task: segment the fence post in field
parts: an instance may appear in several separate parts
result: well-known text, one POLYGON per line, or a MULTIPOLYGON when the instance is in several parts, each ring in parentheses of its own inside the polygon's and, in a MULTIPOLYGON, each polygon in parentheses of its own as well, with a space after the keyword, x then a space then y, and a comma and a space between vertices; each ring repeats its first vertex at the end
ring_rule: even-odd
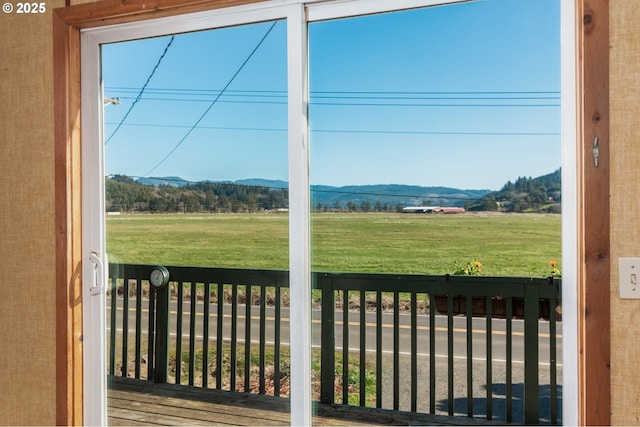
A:
POLYGON ((538 369, 539 357, 538 330, 539 288, 537 284, 527 281, 524 286, 525 287, 524 310, 524 338, 525 360, 524 397, 525 425, 533 425, 539 423, 539 386, 538 369))
POLYGON ((325 274, 320 273, 316 275, 316 283, 318 283, 321 289, 322 297, 321 313, 322 318, 321 329, 321 375, 320 402, 330 404, 332 404, 334 399, 334 379, 335 357, 335 338, 334 334, 335 316, 335 300, 332 279, 325 274))

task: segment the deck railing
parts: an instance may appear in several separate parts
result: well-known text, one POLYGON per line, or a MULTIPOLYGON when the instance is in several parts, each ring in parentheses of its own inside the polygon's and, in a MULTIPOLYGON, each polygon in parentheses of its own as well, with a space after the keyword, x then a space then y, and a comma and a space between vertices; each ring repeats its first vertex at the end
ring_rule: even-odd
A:
MULTIPOLYGON (((337 273, 314 273, 312 279, 314 286, 314 325, 321 325, 314 351, 315 397, 322 402, 474 417, 524 424, 557 423, 560 417, 561 387, 558 383, 558 318, 560 299, 560 279, 337 273), (548 384, 540 384, 540 366, 547 368, 548 384), (514 350, 524 348, 523 362, 514 360, 514 350), (523 327, 521 332, 513 331, 516 324, 523 327), (454 353, 463 347, 462 357, 454 353), (486 390, 480 395, 478 383, 486 390)), ((240 392, 249 392, 288 396, 288 271, 280 271, 168 266, 171 283, 158 291, 147 283, 152 266, 111 264, 109 367, 109 374, 240 392)))

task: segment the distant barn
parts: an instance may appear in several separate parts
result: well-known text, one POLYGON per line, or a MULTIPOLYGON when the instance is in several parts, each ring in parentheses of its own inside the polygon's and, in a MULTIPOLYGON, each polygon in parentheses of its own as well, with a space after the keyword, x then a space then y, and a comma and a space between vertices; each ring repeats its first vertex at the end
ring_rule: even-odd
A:
POLYGON ((446 214, 457 213, 461 213, 465 212, 465 208, 455 207, 451 207, 429 206, 419 206, 415 207, 407 207, 403 208, 402 213, 427 213, 425 214, 433 213, 441 213, 446 214))

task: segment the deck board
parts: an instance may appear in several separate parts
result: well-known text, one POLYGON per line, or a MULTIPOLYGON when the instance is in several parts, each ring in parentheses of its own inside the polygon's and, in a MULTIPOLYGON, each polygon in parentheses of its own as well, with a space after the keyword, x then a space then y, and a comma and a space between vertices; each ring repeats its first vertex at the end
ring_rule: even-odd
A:
MULTIPOLYGON (((110 377, 108 395, 108 425, 120 426, 164 425, 169 426, 194 425, 220 426, 231 425, 260 426, 275 426, 290 425, 290 408, 289 399, 277 397, 243 393, 232 393, 224 391, 168 384, 155 384, 149 381, 115 377, 110 377)), ((364 408, 314 403, 315 415, 312 423, 319 426, 368 425, 485 425, 487 421, 460 417, 447 417, 439 415, 420 414, 371 408, 364 408)))

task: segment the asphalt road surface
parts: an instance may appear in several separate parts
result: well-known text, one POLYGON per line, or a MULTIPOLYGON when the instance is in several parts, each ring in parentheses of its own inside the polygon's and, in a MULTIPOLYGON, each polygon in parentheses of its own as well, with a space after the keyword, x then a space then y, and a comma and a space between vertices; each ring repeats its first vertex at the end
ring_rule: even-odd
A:
MULTIPOLYGON (((472 329, 473 410, 475 415, 484 416, 487 411, 487 398, 491 398, 494 420, 503 422, 505 413, 506 365, 506 319, 491 319, 491 393, 487 395, 487 321, 483 318, 473 318, 472 329)), ((459 316, 453 318, 454 414, 463 416, 467 415, 467 318, 459 316)), ((435 329, 436 389, 437 413, 446 414, 449 408, 448 371, 448 332, 446 316, 436 315, 435 329)), ((428 315, 417 315, 417 369, 418 398, 416 403, 418 411, 429 412, 429 339, 430 331, 428 315)), ((514 319, 512 325, 512 369, 514 422, 523 422, 524 342, 524 320, 514 319)), ((410 394, 411 315, 399 314, 400 410, 411 410, 410 394)), ((394 321, 392 312, 382 314, 383 401, 383 408, 393 408, 393 367, 394 321)), ((549 418, 550 350, 549 322, 541 319, 538 323, 539 335, 539 376, 542 423, 549 418)), ((350 312, 348 345, 350 352, 360 352, 360 312, 350 312)), ((376 313, 366 313, 365 351, 373 357, 376 352, 376 313)), ((268 346, 274 343, 274 308, 266 307, 265 341, 268 346)), ((260 307, 253 307, 251 314, 251 342, 257 344, 260 338, 260 307)), ((320 348, 320 310, 312 310, 312 347, 320 348)), ((200 301, 196 306, 195 326, 197 342, 202 343, 204 322, 203 305, 200 301)), ((337 352, 343 349, 343 329, 342 310, 336 310, 335 340, 337 352)), ((289 310, 283 307, 281 314, 281 343, 289 346, 289 310)), ((245 305, 238 305, 237 340, 242 344, 245 340, 245 305)), ((557 323, 557 356, 558 384, 562 384, 562 355, 561 322, 557 323)), ((183 306, 182 334, 186 345, 190 328, 190 304, 186 301, 183 306)), ((223 340, 231 341, 231 306, 224 305, 223 340)), ((135 300, 129 300, 128 325, 131 343, 135 332, 135 300)), ((214 338, 217 331, 217 304, 210 304, 209 335, 214 338)), ((176 302, 171 301, 170 336, 175 341, 178 312, 176 302)), ((146 335, 148 323, 148 311, 145 299, 142 310, 142 333, 146 335)), ((117 330, 122 331, 122 307, 118 306, 117 330)))
MULTIPOLYGON (((506 358, 506 319, 491 319, 492 358, 493 362, 504 362, 506 358)), ((473 318, 472 331, 473 350, 472 354, 473 360, 486 361, 487 339, 486 318, 473 318)), ((454 359, 467 360, 467 330, 465 317, 457 316, 453 318, 454 359)), ((513 318, 512 329, 513 364, 524 364, 524 320, 513 318)), ((436 315, 435 329, 436 345, 435 358, 448 358, 447 316, 436 315)), ((429 357, 429 315, 417 315, 418 357, 429 357)), ((411 316, 407 314, 399 314, 399 353, 409 355, 411 351, 411 316)), ((382 313, 382 354, 393 354, 394 332, 394 321, 392 313, 382 313)), ((548 321, 540 320, 538 324, 539 334, 539 363, 543 366, 549 366, 550 335, 548 321)), ((365 321, 366 325, 365 348, 367 352, 376 352, 376 322, 375 313, 367 313, 365 321)), ((356 352, 360 350, 359 335, 359 312, 349 312, 349 349, 356 352)), ((312 310, 312 347, 320 348, 320 310, 312 310)), ((268 306, 266 310, 266 344, 273 344, 274 330, 274 309, 268 306)), ((283 307, 281 314, 281 341, 283 345, 289 345, 289 310, 283 307)), ((259 343, 259 307, 253 306, 251 316, 251 343, 259 343)), ((343 336, 342 310, 336 310, 335 341, 337 350, 342 350, 343 336)), ((238 341, 244 344, 245 322, 245 305, 238 305, 238 341)), ((203 340, 203 304, 199 302, 196 308, 196 339, 203 340)), ((224 305, 223 338, 229 341, 231 334, 231 307, 224 305)), ((217 304, 210 304, 209 335, 215 337, 217 325, 217 304)), ((190 328, 190 305, 186 301, 183 307, 183 336, 187 338, 190 328)), ((176 302, 171 301, 170 335, 175 338, 178 312, 176 302)), ((135 300, 130 300, 128 325, 130 333, 135 332, 135 300)), ((557 360, 562 361, 561 322, 558 322, 557 360)), ((148 322, 148 312, 145 299, 143 303, 142 333, 146 333, 148 322)), ((121 314, 118 314, 117 328, 122 329, 121 314)))

